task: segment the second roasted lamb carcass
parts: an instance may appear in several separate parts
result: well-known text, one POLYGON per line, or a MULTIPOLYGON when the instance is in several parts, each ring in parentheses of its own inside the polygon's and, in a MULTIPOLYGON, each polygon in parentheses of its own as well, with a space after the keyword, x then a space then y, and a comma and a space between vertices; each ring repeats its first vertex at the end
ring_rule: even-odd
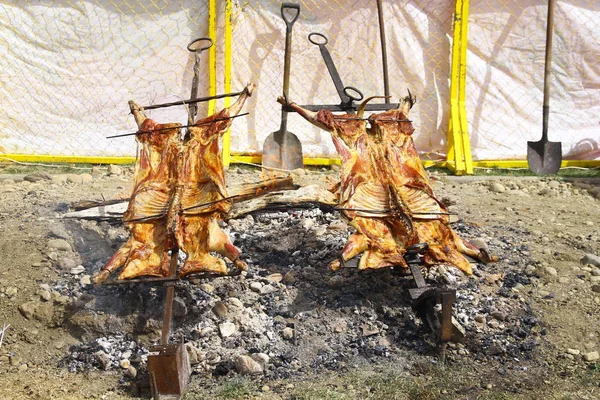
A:
MULTIPOLYGON (((357 112, 357 116, 347 115, 335 115, 326 109, 316 113, 305 109, 293 103, 287 105, 313 124, 330 132, 335 146, 342 159, 341 180, 339 191, 339 202, 342 215, 356 231, 349 239, 342 252, 340 259, 332 262, 331 267, 336 270, 346 261, 362 253, 358 269, 374 269, 395 265, 406 267, 403 256, 408 246, 419 243, 427 243, 429 247, 424 258, 426 265, 448 263, 470 274, 471 268, 463 253, 489 262, 486 254, 466 245, 450 228, 446 209, 436 198, 417 154, 411 135, 414 129, 406 117, 414 101, 410 96, 402 100, 398 109, 372 115, 369 119, 370 128, 362 118, 365 103, 371 99, 365 100, 357 112)), ((285 99, 279 98, 280 103, 285 104, 285 99)))

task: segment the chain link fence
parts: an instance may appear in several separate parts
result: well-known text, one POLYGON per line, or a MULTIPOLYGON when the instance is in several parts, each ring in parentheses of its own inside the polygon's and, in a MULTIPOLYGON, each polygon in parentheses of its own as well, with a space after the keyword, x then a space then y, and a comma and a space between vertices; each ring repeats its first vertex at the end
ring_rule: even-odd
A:
MULTIPOLYGON (((542 130, 543 85, 548 1, 520 0, 505 0, 493 1, 471 0, 469 24, 469 45, 467 81, 467 108, 473 158, 490 160, 526 158, 528 141, 540 141, 542 130)), ((593 0, 556 1, 554 13, 554 25, 550 95, 549 140, 562 142, 563 156, 567 159, 592 159, 600 157, 599 143, 600 139, 600 61, 600 2, 593 0)))
MULTIPOLYGON (((127 103, 132 99, 143 105, 189 99, 195 57, 185 47, 192 39, 209 36, 208 1, 60 0, 49 2, 5 0, 0 6, 0 99, 0 152, 15 154, 102 156, 135 156, 135 140, 130 137, 108 140, 105 136, 136 131, 127 103)), ((535 0, 500 0, 492 2, 473 0, 471 4, 467 69, 467 112, 474 159, 525 158, 527 141, 540 139, 545 26, 547 1, 535 0)), ((409 89, 419 99, 410 114, 416 128, 415 139, 423 158, 443 159, 446 155, 449 99, 449 83, 454 2, 426 0, 383 1, 391 95, 393 103, 409 89)), ((290 99, 300 104, 336 104, 340 101, 317 46, 307 40, 308 33, 318 32, 330 39, 327 45, 344 85, 357 87, 365 96, 384 95, 380 36, 376 0, 299 1, 300 16, 293 27, 290 99)), ((600 30, 598 26, 600 3, 593 0, 557 1, 555 32, 549 140, 563 141, 563 153, 572 158, 598 158, 598 118, 600 114, 600 30)), ((274 99, 282 93, 285 38, 285 25, 280 12, 281 2, 273 0, 233 1, 232 88, 235 92, 251 81, 259 86, 246 108, 252 115, 234 121, 231 134, 232 154, 260 154, 265 137, 280 128, 281 108, 274 99)), ((301 139, 306 157, 336 157, 329 136, 291 113, 287 128, 301 139)), ((225 0, 217 0, 216 92, 223 93, 225 0)), ((187 113, 184 107, 148 111, 149 116, 163 122, 187 122, 187 113)), ((208 55, 203 52, 198 94, 209 95, 208 55)), ((207 115, 207 104, 202 103, 198 115, 207 115)))
MULTIPOLYGON (((340 104, 340 99, 318 47, 307 39, 312 31, 327 36, 327 46, 344 86, 352 86, 360 90, 365 96, 384 95, 383 67, 377 4, 376 0, 340 0, 327 2, 311 0, 298 1, 300 8, 299 18, 292 28, 292 54, 289 99, 299 104, 340 104)), ((417 104, 410 115, 418 129, 415 135, 418 147, 426 156, 441 157, 446 153, 447 109, 449 95, 450 41, 452 28, 453 2, 423 1, 383 1, 382 8, 386 32, 391 101, 395 102, 409 90, 418 97, 417 104)), ((283 91, 283 73, 286 25, 280 13, 281 1, 260 0, 241 4, 234 9, 233 80, 238 87, 247 81, 257 82, 258 90, 250 108, 254 114, 246 121, 247 127, 243 134, 232 133, 232 152, 260 152, 265 138, 280 127, 281 111, 276 99, 283 91)), ((302 140, 305 156, 330 156, 336 154, 328 134, 313 127, 297 115, 290 114, 287 128, 302 140)))
MULTIPOLYGON (((9 0, 0 5, 0 99, 0 145, 6 153, 94 156, 135 156, 134 138, 106 139, 108 135, 135 131, 137 127, 129 114, 128 100, 133 99, 143 105, 189 98, 193 67, 193 55, 185 48, 191 39, 207 35, 207 5, 205 1, 184 0, 176 1, 158 0, 143 2, 135 0, 114 1, 100 0, 81 1, 61 0, 46 2, 9 0)), ((152 112, 152 116, 167 121, 186 121, 185 109, 180 107, 152 112)), ((208 79, 200 79, 200 92, 207 92, 208 79)))
MULTIPOLYGON (((184 48, 193 38, 208 36, 208 6, 206 1, 63 1, 47 3, 14 1, 2 5, 0 46, 6 56, 1 59, 0 93, 5 100, 0 112, 0 143, 8 153, 107 156, 136 154, 132 138, 106 140, 105 136, 136 130, 126 104, 131 98, 142 104, 175 101, 189 97, 194 57, 184 48)), ((317 46, 308 43, 307 35, 312 32, 322 33, 329 38, 328 48, 345 85, 357 87, 366 96, 383 95, 383 75, 376 0, 300 1, 300 16, 293 28, 290 98, 301 104, 335 104, 340 102, 317 46)), ((383 1, 386 28, 392 101, 405 94, 408 87, 419 99, 411 116, 418 128, 417 142, 420 149, 436 156, 445 154, 445 133, 447 124, 448 80, 453 3, 429 1, 383 1)), ((233 1, 233 90, 239 90, 248 82, 258 83, 258 90, 247 106, 252 115, 233 123, 231 149, 234 154, 254 154, 262 152, 262 143, 268 134, 279 129, 281 110, 275 99, 281 94, 285 40, 285 24, 280 15, 281 2, 271 0, 233 1)), ((289 130, 297 134, 303 142, 305 156, 327 156, 335 154, 330 138, 295 115, 290 115, 289 130)), ((217 92, 223 92, 223 38, 225 1, 217 1, 217 92)), ((151 117, 163 121, 186 121, 186 109, 179 107, 148 112, 151 117)), ((208 95, 208 57, 203 53, 200 95, 208 95)), ((205 103, 199 114, 207 111, 205 103)))

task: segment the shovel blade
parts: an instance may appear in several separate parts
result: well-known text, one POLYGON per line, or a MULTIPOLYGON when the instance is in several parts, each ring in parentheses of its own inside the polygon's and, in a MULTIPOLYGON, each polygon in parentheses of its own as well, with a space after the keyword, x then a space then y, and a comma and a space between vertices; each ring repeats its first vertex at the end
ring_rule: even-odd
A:
POLYGON ((528 141, 527 156, 528 164, 530 170, 538 175, 543 175, 556 174, 561 165, 562 157, 562 142, 553 142, 541 140, 541 141, 534 142, 528 141))
POLYGON ((288 170, 303 168, 303 163, 302 146, 300 140, 293 133, 285 131, 277 131, 270 134, 266 139, 263 145, 262 165, 266 167, 288 170))

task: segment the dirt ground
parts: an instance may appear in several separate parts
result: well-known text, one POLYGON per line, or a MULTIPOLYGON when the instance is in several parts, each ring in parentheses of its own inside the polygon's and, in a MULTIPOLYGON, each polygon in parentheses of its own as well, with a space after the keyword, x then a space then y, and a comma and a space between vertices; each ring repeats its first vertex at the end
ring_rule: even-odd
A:
MULTIPOLYGON (((326 266, 340 250, 350 232, 336 213, 313 209, 252 215, 226 224, 250 265, 248 275, 184 283, 178 290, 180 313, 176 315, 176 336, 185 339, 193 360, 192 380, 185 398, 336 399, 600 399, 600 178, 476 177, 452 177, 436 171, 433 175, 436 193, 456 215, 455 230, 460 236, 485 246, 501 260, 492 265, 475 264, 475 275, 467 277, 450 267, 434 268, 427 280, 457 288, 456 317, 468 331, 464 343, 449 344, 446 365, 439 365, 437 350, 424 326, 412 315, 406 289, 411 286, 408 278, 388 271, 359 273, 349 270, 333 273, 326 266), (264 360, 259 373, 244 376, 235 365, 236 356, 261 353, 264 360), (216 302, 225 303, 236 332, 229 338, 219 334, 224 318, 214 315, 216 302), (233 315, 233 297, 243 310, 233 315)), ((98 222, 65 220, 63 215, 75 201, 108 199, 127 195, 132 181, 131 168, 97 167, 67 174, 48 168, 0 171, 0 326, 7 325, 0 348, 0 399, 113 399, 150 398, 144 379, 144 349, 156 340, 162 289, 128 285, 117 289, 93 286, 88 280, 128 236, 122 227, 98 222), (110 359, 104 364, 96 357, 101 350, 110 359), (113 350, 118 346, 131 346, 126 350, 113 350)), ((339 176, 336 170, 316 169, 292 175, 298 185, 318 184, 327 187, 339 176)), ((228 173, 228 185, 260 179, 258 171, 234 166, 228 173)))

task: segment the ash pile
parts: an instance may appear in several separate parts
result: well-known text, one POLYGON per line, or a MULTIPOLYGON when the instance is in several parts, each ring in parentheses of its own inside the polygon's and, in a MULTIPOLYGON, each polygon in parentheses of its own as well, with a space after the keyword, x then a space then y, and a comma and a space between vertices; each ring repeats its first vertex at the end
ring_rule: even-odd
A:
MULTIPOLYGON (((234 374, 255 374, 269 379, 284 378, 325 370, 342 371, 362 366, 392 362, 399 368, 424 359, 436 363, 437 353, 434 341, 421 320, 415 317, 407 290, 413 281, 392 268, 362 271, 350 267, 332 273, 326 266, 338 256, 348 236, 353 230, 344 223, 337 212, 326 212, 316 208, 274 212, 264 212, 221 223, 222 228, 242 251, 249 268, 238 276, 182 280, 177 283, 174 307, 173 341, 186 343, 194 374, 220 376, 234 374)), ((424 272, 428 282, 458 290, 454 314, 467 332, 462 343, 449 343, 446 360, 452 363, 475 360, 496 361, 508 368, 522 368, 522 363, 532 357, 545 332, 527 305, 527 291, 532 282, 524 270, 535 263, 523 243, 530 232, 513 228, 508 238, 494 231, 494 227, 474 227, 459 221, 452 226, 463 238, 488 244, 489 251, 502 256, 499 262, 493 265, 473 264, 474 274, 469 278, 453 267, 437 266, 424 272)), ((74 372, 92 369, 121 370, 129 379, 144 371, 148 347, 159 342, 165 291, 163 285, 125 284, 116 286, 88 285, 77 276, 66 272, 56 286, 64 293, 77 298, 67 319, 71 331, 82 343, 71 347, 59 364, 74 372)), ((91 221, 70 221, 70 229, 83 240, 78 249, 88 273, 99 270, 105 261, 127 238, 127 232, 121 228, 91 221)))

